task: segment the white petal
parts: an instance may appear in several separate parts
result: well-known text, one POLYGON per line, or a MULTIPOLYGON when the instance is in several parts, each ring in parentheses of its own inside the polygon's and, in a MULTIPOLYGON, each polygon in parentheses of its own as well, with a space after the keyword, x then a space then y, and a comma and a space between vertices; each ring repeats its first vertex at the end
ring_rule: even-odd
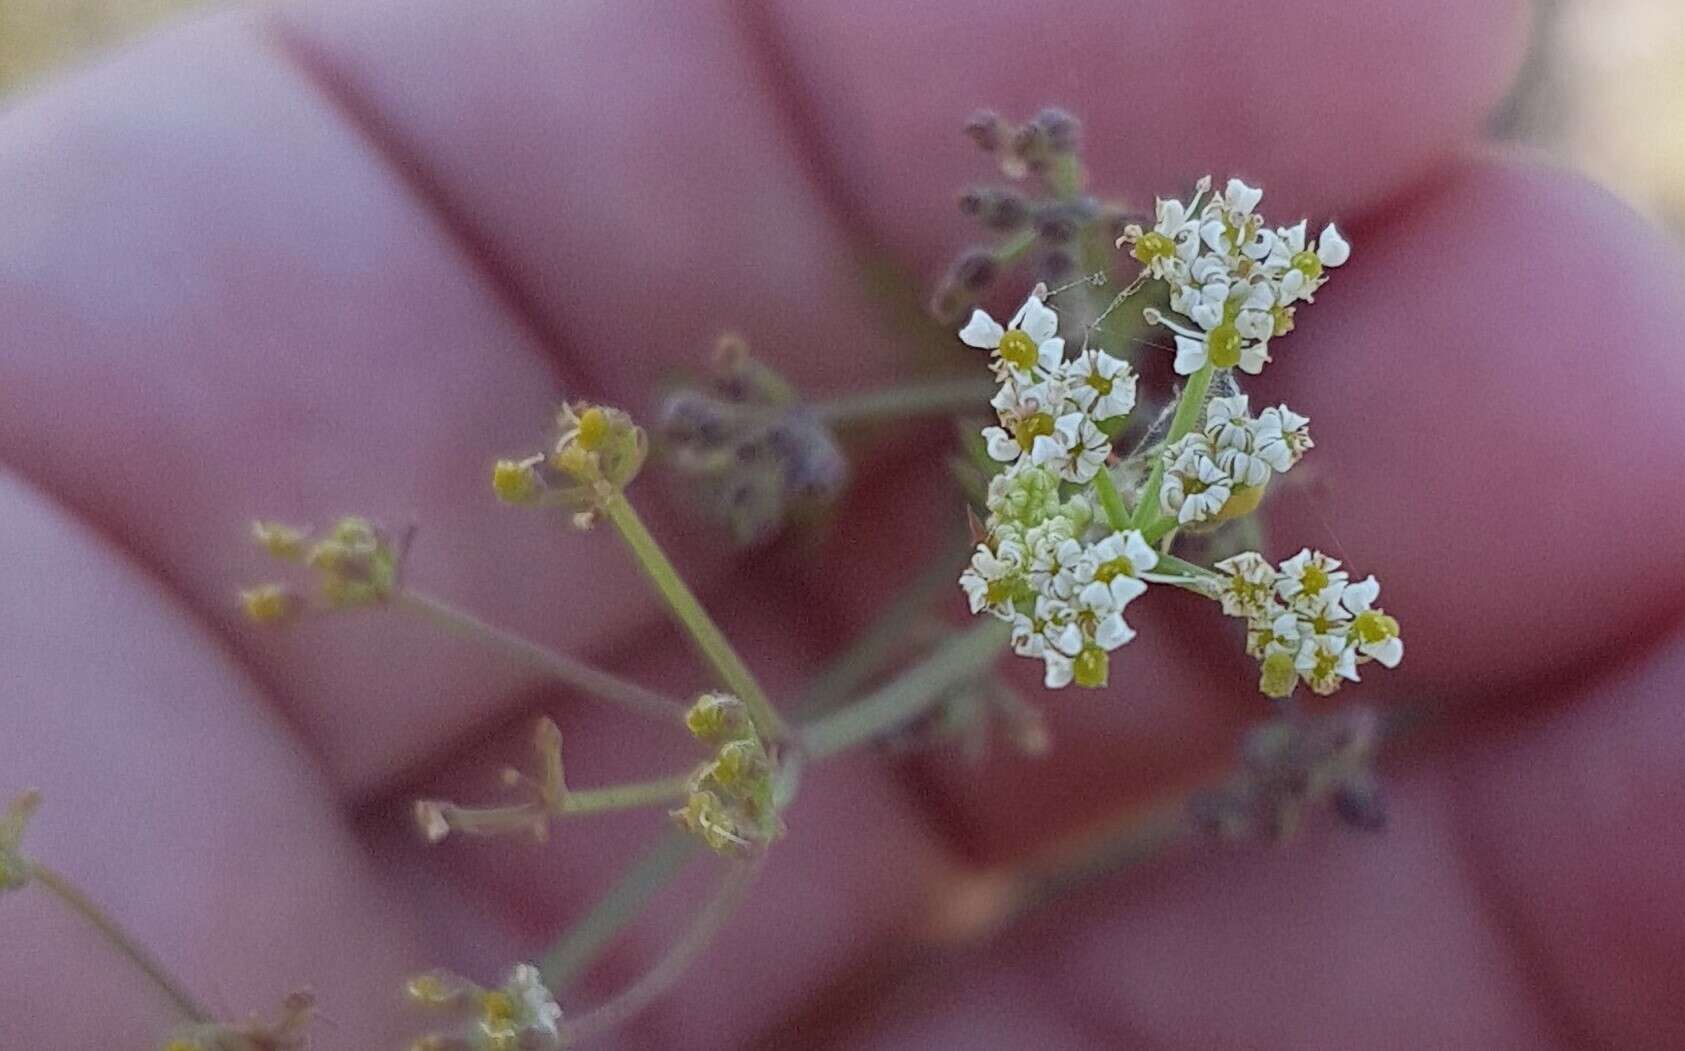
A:
POLYGON ((1340 266, 1348 260, 1350 253, 1350 245, 1338 231, 1333 223, 1329 223, 1321 232, 1318 242, 1317 255, 1324 266, 1340 266))
MULTIPOLYGON (((1120 610, 1130 602, 1146 592, 1148 585, 1137 577, 1120 575, 1112 579, 1108 584, 1111 602, 1120 610)), ((1136 566, 1138 573, 1141 567, 1136 566)))
POLYGON ((1000 462, 1009 463, 1016 461, 1023 451, 1015 439, 1001 427, 990 427, 983 430, 982 435, 985 439, 987 451, 992 458, 1000 462))
POLYGON ((1363 648, 1365 653, 1387 668, 1394 668, 1402 661, 1403 651, 1402 640, 1395 636, 1387 639, 1380 643, 1363 648))
POLYGON ((1031 296, 1013 319, 1011 327, 1021 329, 1039 345, 1055 336, 1058 329, 1058 316, 1037 297, 1031 296))
POLYGON ((1038 349, 1038 366, 1045 371, 1051 371, 1059 368, 1063 361, 1065 346, 1065 341, 1059 337, 1053 337, 1040 342, 1038 349))
POLYGON ((1228 181, 1225 191, 1225 200, 1234 208, 1242 213, 1250 213, 1260 201, 1262 196, 1262 189, 1251 187, 1238 178, 1232 178, 1228 181))
POLYGON ((965 327, 960 330, 959 337, 967 345, 981 349, 994 349, 998 348, 1005 331, 1001 325, 980 309, 976 309, 965 327))
POLYGON ((1050 650, 1042 654, 1046 667, 1044 681, 1044 687, 1051 689, 1058 689, 1069 685, 1073 678, 1074 664, 1072 660, 1050 650))
POLYGON ((1348 584, 1341 597, 1341 603, 1354 614, 1361 613, 1370 609, 1378 595, 1381 586, 1372 575, 1364 581, 1348 584))
POLYGON ((1096 625, 1094 642, 1103 649, 1109 651, 1114 650, 1126 644, 1134 638, 1136 633, 1125 621, 1121 614, 1114 614, 1103 619, 1096 625))
POLYGON ((1258 343, 1242 347, 1239 366, 1242 370, 1253 375, 1259 374, 1270 359, 1266 349, 1266 344, 1258 343))
POLYGON ((1178 335, 1176 337, 1177 351, 1173 369, 1180 375, 1192 375, 1206 364, 1208 357, 1208 348, 1205 342, 1178 335))

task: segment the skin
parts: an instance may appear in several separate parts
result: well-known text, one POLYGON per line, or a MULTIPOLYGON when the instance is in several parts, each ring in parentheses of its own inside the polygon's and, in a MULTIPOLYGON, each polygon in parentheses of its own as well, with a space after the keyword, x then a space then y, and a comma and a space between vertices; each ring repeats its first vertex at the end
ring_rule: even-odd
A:
MULTIPOLYGON (((1522 4, 1305 2, 1254 27, 1236 4, 1070 5, 1032 20, 1008 5, 795 2, 767 5, 340 0, 214 18, 162 36, 12 104, 0 120, 0 307, 9 338, 0 362, 2 779, 47 793, 30 848, 75 876, 217 1009, 241 1016, 308 984, 324 1001, 323 1047, 402 1046, 397 976, 443 963, 489 978, 589 903, 658 820, 646 814, 561 829, 548 847, 470 842, 423 850, 406 821, 415 794, 490 795, 496 764, 522 760, 531 716, 546 710, 563 724, 570 777, 581 787, 669 771, 690 752, 649 729, 393 617, 349 617, 270 636, 231 617, 231 587, 272 572, 242 541, 253 514, 316 521, 348 508, 421 527, 410 579, 509 626, 682 694, 710 685, 605 534, 576 535, 493 504, 483 482, 490 457, 532 446, 558 397, 587 395, 648 412, 652 378, 692 361, 728 326, 819 397, 896 375, 910 354, 854 280, 849 246, 863 239, 927 281, 968 237, 944 199, 983 166, 953 129, 979 103, 1018 115, 1055 101, 1083 115, 1099 184, 1145 201, 1208 170, 1263 184, 1267 216, 1339 217, 1356 249, 1257 388, 1314 419, 1318 498, 1280 501, 1276 533, 1347 555, 1404 625, 1408 659, 1353 695, 1445 703, 1451 722, 1392 769, 1393 826, 1380 838, 1315 829, 1286 851, 1201 851, 1108 881, 997 940, 911 972, 891 971, 957 874, 1024 856, 1090 818, 1160 794, 1213 767, 1262 710, 1231 639, 1154 628, 1153 598, 1130 610, 1141 637, 1118 657, 1108 694, 1046 696, 1057 762, 847 759, 810 775, 750 907, 674 994, 602 1046, 1094 1047, 1669 1047, 1685 1042, 1685 830, 1679 685, 1684 682, 1685 414, 1681 262, 1667 240, 1591 185, 1476 141, 1514 72, 1528 29, 1522 4)), ((892 451, 848 498, 860 522, 796 552, 737 562, 649 488, 650 521, 776 695, 786 696, 875 609, 958 511, 928 463, 892 451)), ((33 893, 5 901, 0 1014, 8 1047, 146 1046, 170 1017, 78 924, 33 893)), ((565 1006, 600 1002, 674 935, 687 904, 663 899, 565 1006)))

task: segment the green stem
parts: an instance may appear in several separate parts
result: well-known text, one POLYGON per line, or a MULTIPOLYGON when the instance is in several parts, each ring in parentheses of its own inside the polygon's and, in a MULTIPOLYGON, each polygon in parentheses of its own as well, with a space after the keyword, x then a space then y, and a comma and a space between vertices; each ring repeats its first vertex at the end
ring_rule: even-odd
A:
POLYGON ((1014 263, 1025 257, 1040 239, 1033 227, 1015 235, 1000 245, 994 252, 994 258, 1000 266, 1005 267, 1014 263))
POLYGON ((1114 531, 1122 531, 1131 528, 1131 517, 1109 469, 1102 467, 1095 478, 1094 488, 1108 523, 1114 531))
POLYGON ((769 743, 781 741, 789 736, 789 727, 773 707, 757 680, 683 580, 623 494, 615 492, 602 501, 601 510, 617 530, 634 558, 725 686, 743 701, 758 732, 769 743))
POLYGON ((590 1036, 618 1027, 668 990, 722 928, 743 900, 758 871, 757 863, 737 863, 730 868, 713 898, 704 906, 682 938, 635 983, 613 999, 563 1025, 566 1043, 570 1046, 590 1036))
POLYGON ((991 381, 968 377, 911 384, 843 397, 814 405, 813 411, 820 421, 832 426, 927 415, 947 415, 977 410, 986 405, 995 392, 997 386, 991 381))
POLYGON ((913 719, 962 682, 982 675, 1008 639, 1009 626, 993 618, 949 640, 922 662, 877 691, 803 727, 802 738, 808 753, 816 759, 834 755, 875 739, 913 719))
POLYGON ((1073 199, 1082 191, 1083 173, 1080 162, 1074 153, 1065 153, 1057 156, 1045 171, 1045 180, 1050 190, 1058 197, 1065 200, 1073 199))
POLYGON ((166 968, 137 943, 108 915, 66 877, 34 860, 29 863, 32 881, 43 887, 97 930, 103 938, 142 972, 171 1002, 174 1007, 187 1021, 203 1024, 211 1022, 213 1017, 166 968))
POLYGON ((629 868, 608 891, 541 959, 540 968, 547 985, 559 992, 571 985, 599 954, 602 949, 624 926, 641 913, 656 892, 674 877, 695 854, 700 844, 696 838, 677 830, 671 830, 629 868))
POLYGON ((682 725, 687 709, 679 702, 497 627, 440 599, 407 588, 392 598, 391 607, 416 616, 456 636, 497 650, 557 681, 576 688, 587 696, 617 704, 649 717, 682 725))
MULTIPOLYGON (((1164 474, 1163 450, 1188 434, 1197 422, 1214 373, 1214 366, 1208 363, 1189 377, 1184 387, 1168 432, 1162 446, 1155 453, 1154 465, 1137 507, 1133 524, 1145 533, 1158 526, 1160 515, 1158 505, 1164 474)), ((1148 534, 1147 539, 1150 543, 1156 536, 1148 534)))
POLYGON ((561 800, 560 813, 571 814, 661 806, 683 799, 689 791, 689 773, 652 781, 636 782, 583 790, 567 790, 561 800))

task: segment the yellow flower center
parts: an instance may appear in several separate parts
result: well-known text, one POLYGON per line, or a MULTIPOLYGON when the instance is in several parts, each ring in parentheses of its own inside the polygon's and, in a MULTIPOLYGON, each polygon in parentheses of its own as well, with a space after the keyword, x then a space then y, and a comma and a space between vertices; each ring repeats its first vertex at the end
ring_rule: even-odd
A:
POLYGON ((1098 392, 1102 396, 1110 395, 1113 388, 1113 381, 1096 371, 1090 374, 1085 381, 1086 385, 1098 392))
POLYGON ((1316 254, 1308 250, 1301 250, 1293 255, 1290 261, 1290 266, 1304 275, 1307 280, 1314 281, 1322 275, 1323 265, 1316 254))
POLYGON ((1037 436, 1053 435, 1056 425, 1051 415, 1044 413, 1036 413, 1019 420, 1012 430, 1013 436, 1024 452, 1030 452, 1037 436))
POLYGON ((1021 371, 1028 371, 1036 365, 1038 358, 1038 349, 1034 340, 1024 330, 1014 329, 1006 332, 1002 337, 998 350, 999 356, 1010 365, 1021 371))
POLYGON ((1136 575, 1133 565, 1126 556, 1119 556, 1098 566, 1095 572, 1095 579, 1103 583, 1108 583, 1120 576, 1131 577, 1136 575))
POLYGON ((1134 258, 1145 265, 1151 265, 1154 261, 1171 258, 1175 251, 1175 245, 1171 238, 1161 232, 1155 230, 1144 233, 1134 247, 1131 253, 1134 258))
POLYGON ((1101 688, 1107 684, 1109 668, 1109 655, 1097 645, 1090 644, 1085 647, 1074 660, 1073 678, 1077 685, 1087 688, 1101 688))
POLYGON ((1242 338, 1237 329, 1232 323, 1226 322, 1210 332, 1208 336, 1209 355, 1212 364, 1219 368, 1232 368, 1239 364, 1242 338))
POLYGON ((1378 610, 1369 610, 1359 614, 1353 621, 1352 630, 1363 644, 1378 644, 1398 636, 1399 628, 1396 619, 1386 615, 1378 610))
POLYGON ((1012 597, 1013 589, 1011 582, 1003 577, 989 582, 986 589, 985 598, 988 605, 993 606, 998 606, 1003 604, 1012 597))
POLYGON ((1319 594, 1330 585, 1331 581, 1327 571, 1313 563, 1307 565, 1303 570, 1300 577, 1302 586, 1306 593, 1313 595, 1319 594))

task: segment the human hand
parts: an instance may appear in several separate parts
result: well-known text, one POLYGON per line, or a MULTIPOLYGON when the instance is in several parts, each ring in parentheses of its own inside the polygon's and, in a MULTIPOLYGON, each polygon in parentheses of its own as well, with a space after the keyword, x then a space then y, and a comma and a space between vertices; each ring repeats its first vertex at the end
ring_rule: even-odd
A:
MULTIPOLYGON (((30 847, 80 879, 209 1002, 241 1015, 306 984, 322 999, 324 1047, 391 1047, 415 1027, 394 993, 400 975, 436 964, 489 970, 534 953, 606 883, 650 818, 564 827, 549 848, 413 842, 407 799, 484 781, 541 707, 557 715, 581 783, 646 774, 668 755, 643 730, 408 623, 370 614, 262 638, 230 619, 230 589, 255 566, 242 533, 252 515, 309 519, 348 510, 420 525, 411 578, 507 625, 686 693, 708 681, 611 545, 496 508, 483 489, 488 457, 529 443, 564 392, 649 410, 655 380, 732 327, 809 391, 835 394, 892 371, 907 352, 859 289, 848 241, 856 233, 929 279, 962 238, 946 198, 978 165, 953 127, 977 104, 1020 114, 1054 101, 1084 116, 1096 182, 1145 198, 1234 170, 1264 187, 1270 215, 1349 217, 1355 256, 1285 345, 1263 386, 1311 414, 1333 502, 1282 534, 1337 537, 1407 626, 1410 659, 1364 695, 1450 702, 1459 714, 1397 772, 1393 829, 1381 839, 1315 836, 1279 855, 1204 852, 1096 890, 995 943, 850 1004, 837 983, 883 972, 956 872, 1022 857, 1056 833, 1177 787, 1212 766, 1259 710, 1250 678, 1143 616, 1107 695, 1046 698, 1058 758, 960 771, 936 761, 847 760, 810 774, 750 907, 674 994, 617 1038, 624 1047, 819 1046, 1670 1046, 1683 1036, 1680 799, 1681 492, 1680 264, 1660 237, 1577 179, 1471 145, 1514 70, 1526 27, 1521 5, 1310 3, 1266 26, 1244 5, 1036 10, 954 5, 485 5, 338 2, 222 17, 163 38, 17 105, 0 120, 0 287, 12 341, 3 363, 5 613, 0 771, 48 795, 30 847)), ((776 694, 787 696, 919 561, 920 544, 959 514, 917 449, 865 470, 834 539, 799 560, 732 561, 676 514, 654 524, 776 694)), ((3 902, 11 946, 0 1004, 6 1046, 145 1046, 171 1022, 163 1004, 83 928, 34 895, 3 902)), ((672 934, 679 905, 635 931, 578 999, 600 999, 672 934)))

